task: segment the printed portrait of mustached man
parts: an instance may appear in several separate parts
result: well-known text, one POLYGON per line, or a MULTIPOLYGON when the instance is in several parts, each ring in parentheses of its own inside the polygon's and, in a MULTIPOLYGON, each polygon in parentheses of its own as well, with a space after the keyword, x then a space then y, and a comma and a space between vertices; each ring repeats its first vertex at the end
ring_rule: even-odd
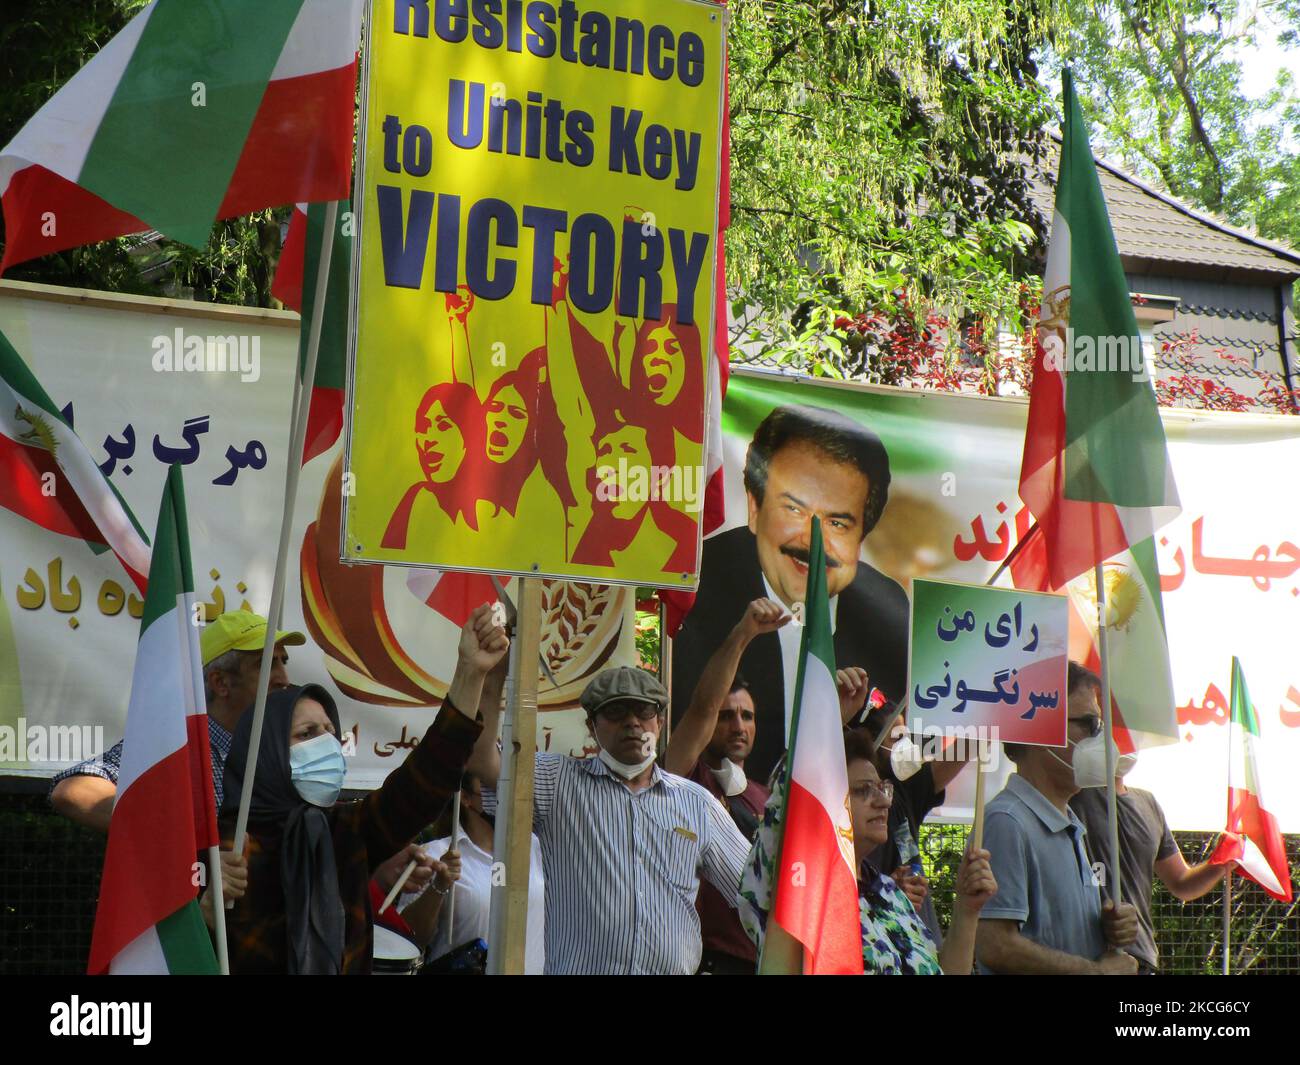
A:
POLYGON ((699 326, 679 323, 675 306, 665 304, 659 321, 642 321, 634 328, 616 319, 608 345, 597 338, 589 321, 569 297, 568 266, 556 260, 553 301, 548 317, 547 344, 556 400, 567 438, 570 482, 575 503, 569 510, 569 559, 576 564, 614 568, 635 541, 638 559, 672 573, 695 569, 698 512, 703 490, 699 445, 702 440, 703 381, 699 326))
POLYGON ((406 490, 393 514, 381 545, 402 550, 411 543, 411 529, 431 531, 437 522, 459 522, 472 531, 490 528, 495 539, 507 540, 520 515, 521 498, 529 499, 527 519, 562 528, 565 510, 573 501, 565 463, 566 441, 551 390, 545 348, 540 346, 525 354, 513 368, 503 370, 497 360, 509 357, 503 345, 491 344, 476 357, 471 348, 469 322, 474 306, 474 296, 464 288, 445 297, 448 331, 444 348, 441 336, 434 338, 435 375, 449 378, 427 389, 416 411, 414 435, 420 478, 406 490))

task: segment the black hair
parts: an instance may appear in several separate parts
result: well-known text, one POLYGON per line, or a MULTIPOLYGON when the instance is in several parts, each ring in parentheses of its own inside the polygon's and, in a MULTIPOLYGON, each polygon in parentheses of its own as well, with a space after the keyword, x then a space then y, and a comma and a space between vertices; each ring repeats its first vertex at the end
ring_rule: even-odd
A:
POLYGON ((1067 695, 1074 692, 1084 685, 1090 686, 1100 699, 1102 687, 1100 679, 1096 673, 1081 664, 1071 660, 1068 665, 1067 695))
POLYGON ((861 728, 843 730, 846 765, 858 760, 864 760, 873 765, 882 780, 892 779, 886 773, 887 755, 883 761, 868 730, 861 728))
POLYGON ((748 682, 740 671, 737 671, 733 679, 730 687, 728 693, 730 695, 742 690, 747 692, 752 695, 752 691, 748 682))
POLYGON ((888 454, 878 435, 860 423, 835 411, 814 406, 788 405, 774 408, 757 427, 747 452, 744 474, 744 488, 760 505, 763 501, 769 466, 774 455, 790 443, 806 443, 825 453, 830 461, 852 465, 864 475, 868 482, 868 493, 863 515, 862 538, 876 526, 887 502, 890 474, 888 454))

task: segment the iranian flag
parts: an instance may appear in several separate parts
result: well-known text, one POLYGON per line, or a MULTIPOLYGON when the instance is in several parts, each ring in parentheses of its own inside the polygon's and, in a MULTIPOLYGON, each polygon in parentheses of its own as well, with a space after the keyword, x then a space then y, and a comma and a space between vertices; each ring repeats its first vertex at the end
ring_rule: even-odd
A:
MULTIPOLYGON (((328 451, 339 437, 342 428, 347 351, 349 292, 352 251, 352 221, 350 199, 338 203, 338 221, 333 240, 315 377, 310 390, 310 404, 302 463, 328 451)), ((299 377, 304 369, 316 291, 326 203, 296 204, 272 286, 272 294, 288 307, 300 313, 299 377)))
POLYGON ((217 967, 211 940, 198 908, 193 868, 198 853, 217 846, 218 840, 198 635, 194 622, 196 607, 180 465, 169 469, 160 509, 132 683, 117 793, 111 822, 88 968, 89 973, 216 973, 217 967))
POLYGON ((150 562, 150 546, 134 516, 66 419, 5 336, 0 332, 0 505, 50 531, 81 539, 95 552, 113 550, 137 589, 144 594, 150 562))
POLYGON ((1064 121, 1055 205, 1038 330, 1039 334, 1020 478, 1020 495, 1042 528, 1048 582, 1058 588, 1102 562, 1143 542, 1181 510, 1154 393, 1146 369, 1141 339, 1070 71, 1064 73, 1064 121))
POLYGON ((6 223, 6 243, 0 272, 12 264, 64 249, 150 229, 192 246, 205 246, 214 220, 303 200, 332 200, 347 195, 352 167, 355 70, 362 0, 153 0, 36 113, 0 153, 0 191, 6 223))
MULTIPOLYGON (((1249 695, 1243 669, 1235 655, 1232 662, 1230 741, 1231 754, 1228 791, 1228 814, 1224 837, 1211 859, 1216 865, 1235 859, 1241 871, 1273 897, 1289 904, 1294 896, 1284 840, 1277 819, 1265 797, 1262 767, 1269 753, 1262 743, 1258 716, 1249 695)), ((1281 775, 1269 772, 1270 781, 1276 781, 1281 775)))
POLYGON ((759 962, 760 974, 863 974, 860 916, 843 733, 835 675, 835 658, 826 585, 826 567, 820 520, 813 518, 805 614, 786 765, 786 790, 779 814, 780 836, 772 889, 773 897, 759 962))

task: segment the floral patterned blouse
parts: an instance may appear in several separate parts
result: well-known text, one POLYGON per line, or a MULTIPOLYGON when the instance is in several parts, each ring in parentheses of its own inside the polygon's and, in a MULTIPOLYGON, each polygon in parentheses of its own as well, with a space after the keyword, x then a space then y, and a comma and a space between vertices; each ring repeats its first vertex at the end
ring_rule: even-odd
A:
MULTIPOLYGON (((941 975, 937 945, 909 900, 892 878, 883 874, 865 860, 860 867, 858 883, 860 923, 865 974, 897 975, 941 975)), ((771 905, 771 886, 779 841, 777 822, 785 790, 784 767, 778 773, 742 878, 739 896, 739 913, 746 932, 760 950, 771 905)))

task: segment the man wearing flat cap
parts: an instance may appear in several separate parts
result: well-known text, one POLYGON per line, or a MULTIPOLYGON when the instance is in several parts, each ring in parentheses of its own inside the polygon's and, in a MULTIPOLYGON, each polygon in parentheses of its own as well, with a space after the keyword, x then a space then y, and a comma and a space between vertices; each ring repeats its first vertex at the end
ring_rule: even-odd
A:
MULTIPOLYGON (((733 905, 749 845, 721 805, 701 785, 662 770, 656 763, 658 740, 668 706, 668 693, 653 675, 637 668, 621 667, 603 671, 588 684, 580 700, 599 750, 597 757, 584 759, 538 752, 534 772, 534 831, 539 838, 547 877, 545 912, 546 974, 693 974, 699 966, 702 936, 694 900, 703 876, 733 905)), ((499 707, 484 706, 484 732, 466 769, 482 778, 484 811, 494 813, 500 758, 496 743, 499 707)))

